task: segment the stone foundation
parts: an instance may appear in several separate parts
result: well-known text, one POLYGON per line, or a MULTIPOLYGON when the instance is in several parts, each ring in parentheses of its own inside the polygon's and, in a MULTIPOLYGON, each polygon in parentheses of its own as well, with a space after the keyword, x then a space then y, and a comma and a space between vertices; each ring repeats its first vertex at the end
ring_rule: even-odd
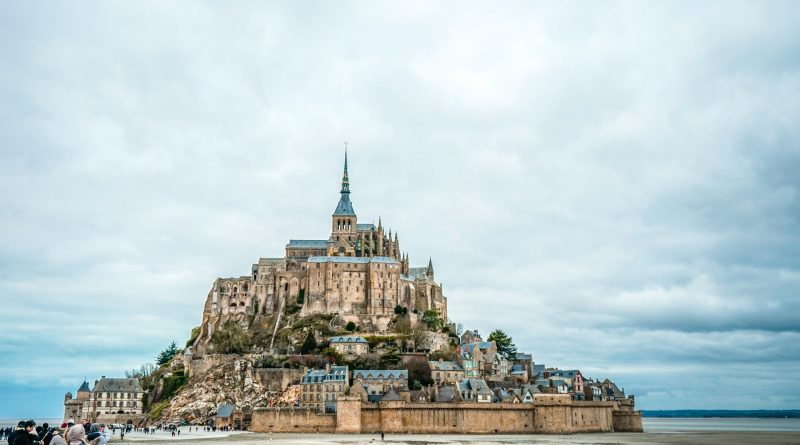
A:
POLYGON ((286 408, 261 408, 254 410, 250 429, 257 432, 352 433, 445 434, 561 434, 603 432, 642 432, 641 414, 631 409, 632 405, 619 402, 574 402, 566 395, 536 395, 534 404, 434 403, 381 402, 376 404, 361 403, 357 397, 342 396, 337 402, 337 415, 322 415, 310 410, 286 408))

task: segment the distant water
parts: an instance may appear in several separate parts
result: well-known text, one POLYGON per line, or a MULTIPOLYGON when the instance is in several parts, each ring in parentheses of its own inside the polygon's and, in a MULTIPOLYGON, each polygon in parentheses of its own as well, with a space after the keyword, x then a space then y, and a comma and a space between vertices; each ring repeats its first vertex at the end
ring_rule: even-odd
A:
MULTIPOLYGON (((0 428, 4 428, 10 426, 15 428, 20 420, 30 420, 29 418, 20 418, 18 419, 0 419, 0 428)), ((35 418, 31 420, 34 420, 38 426, 44 423, 48 423, 51 427, 52 426, 63 423, 63 419, 41 419, 35 418)), ((77 421, 78 419, 74 419, 77 421)))
POLYGON ((698 431, 784 431, 800 432, 800 419, 796 418, 663 418, 645 417, 642 422, 646 432, 675 432, 698 431))

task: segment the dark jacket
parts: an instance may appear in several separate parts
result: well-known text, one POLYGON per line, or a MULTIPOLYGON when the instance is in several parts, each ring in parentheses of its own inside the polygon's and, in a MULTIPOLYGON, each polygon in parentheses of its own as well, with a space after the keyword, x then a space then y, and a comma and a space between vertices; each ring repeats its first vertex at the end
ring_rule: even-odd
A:
POLYGON ((18 430, 11 440, 14 442, 9 442, 10 445, 39 445, 40 443, 39 439, 37 434, 33 433, 29 433, 24 430, 18 430))

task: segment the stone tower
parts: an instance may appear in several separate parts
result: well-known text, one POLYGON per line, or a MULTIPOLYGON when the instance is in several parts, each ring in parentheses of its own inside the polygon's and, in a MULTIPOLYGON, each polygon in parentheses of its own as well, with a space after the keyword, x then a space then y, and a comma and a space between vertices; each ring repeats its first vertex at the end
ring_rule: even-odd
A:
POLYGON ((347 161, 347 152, 345 152, 344 168, 339 202, 332 216, 332 229, 328 253, 329 256, 357 256, 354 248, 357 235, 357 218, 350 200, 350 194, 347 161))

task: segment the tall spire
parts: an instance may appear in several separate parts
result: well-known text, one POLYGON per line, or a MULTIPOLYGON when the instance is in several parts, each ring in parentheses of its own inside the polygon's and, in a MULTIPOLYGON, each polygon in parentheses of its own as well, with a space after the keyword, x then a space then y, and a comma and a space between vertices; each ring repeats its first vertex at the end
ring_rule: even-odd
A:
POLYGON ((350 193, 349 186, 348 170, 347 159, 347 142, 345 142, 345 152, 344 167, 341 193, 350 193))
POLYGON ((339 202, 333 215, 343 215, 354 216, 355 214, 352 204, 349 197, 350 192, 349 185, 347 158, 347 143, 345 143, 345 156, 343 174, 341 192, 340 190, 341 196, 339 202))

